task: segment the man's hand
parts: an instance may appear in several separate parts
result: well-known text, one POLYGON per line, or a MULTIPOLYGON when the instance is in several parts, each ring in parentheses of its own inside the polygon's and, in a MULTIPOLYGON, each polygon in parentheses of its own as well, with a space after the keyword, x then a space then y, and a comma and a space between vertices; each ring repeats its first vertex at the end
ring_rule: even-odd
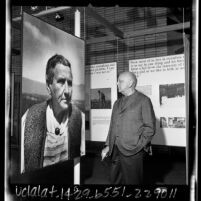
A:
POLYGON ((103 161, 106 156, 107 158, 107 156, 109 152, 109 146, 107 146, 102 150, 101 155, 103 161))

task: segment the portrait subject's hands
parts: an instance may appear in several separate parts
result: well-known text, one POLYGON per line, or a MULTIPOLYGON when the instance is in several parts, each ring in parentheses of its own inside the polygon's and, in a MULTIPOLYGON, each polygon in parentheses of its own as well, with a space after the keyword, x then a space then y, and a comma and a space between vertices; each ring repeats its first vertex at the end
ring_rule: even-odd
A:
POLYGON ((101 155, 102 160, 104 160, 105 156, 106 158, 109 152, 109 146, 107 146, 102 150, 101 155))

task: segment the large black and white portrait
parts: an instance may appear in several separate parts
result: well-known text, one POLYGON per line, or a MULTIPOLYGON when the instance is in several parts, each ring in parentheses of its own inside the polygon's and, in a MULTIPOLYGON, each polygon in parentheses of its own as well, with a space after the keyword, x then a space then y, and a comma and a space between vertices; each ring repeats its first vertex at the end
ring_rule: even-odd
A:
POLYGON ((23 12, 23 33, 22 78, 21 111, 21 172, 23 173, 50 166, 67 161, 84 154, 85 150, 84 139, 85 141, 85 127, 84 103, 85 99, 84 92, 84 68, 84 41, 36 18, 23 12))

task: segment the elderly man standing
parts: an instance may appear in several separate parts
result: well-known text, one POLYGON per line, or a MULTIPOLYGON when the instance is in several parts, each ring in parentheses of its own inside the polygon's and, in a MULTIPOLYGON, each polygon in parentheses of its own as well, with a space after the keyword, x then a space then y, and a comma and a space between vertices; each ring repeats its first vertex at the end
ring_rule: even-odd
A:
POLYGON ((151 101, 148 97, 136 90, 137 79, 134 73, 128 72, 124 72, 119 75, 117 84, 119 92, 125 95, 119 99, 114 103, 111 120, 110 126, 107 139, 105 145, 105 147, 102 151, 102 161, 106 156, 110 156, 112 160, 111 171, 111 184, 143 184, 143 162, 146 154, 149 150, 151 141, 155 133, 155 116, 153 108, 151 101))
POLYGON ((48 60, 46 68, 46 84, 48 92, 51 97, 50 99, 41 103, 34 105, 26 111, 22 118, 22 132, 24 137, 23 144, 24 142, 21 164, 21 172, 25 172, 55 164, 59 162, 71 159, 80 155, 81 147, 81 134, 83 131, 83 113, 71 102, 72 92, 72 86, 73 78, 71 70, 71 65, 69 61, 61 55, 56 54, 48 60))

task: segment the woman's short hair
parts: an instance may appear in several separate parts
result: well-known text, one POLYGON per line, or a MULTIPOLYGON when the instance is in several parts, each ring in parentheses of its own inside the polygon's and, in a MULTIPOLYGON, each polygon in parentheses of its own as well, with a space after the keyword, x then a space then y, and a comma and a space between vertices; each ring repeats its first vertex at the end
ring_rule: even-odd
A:
POLYGON ((63 56, 61 55, 56 54, 50 58, 47 63, 46 68, 46 83, 48 84, 52 84, 54 75, 54 69, 57 64, 63 64, 65 66, 69 67, 71 70, 71 65, 69 61, 63 56))

